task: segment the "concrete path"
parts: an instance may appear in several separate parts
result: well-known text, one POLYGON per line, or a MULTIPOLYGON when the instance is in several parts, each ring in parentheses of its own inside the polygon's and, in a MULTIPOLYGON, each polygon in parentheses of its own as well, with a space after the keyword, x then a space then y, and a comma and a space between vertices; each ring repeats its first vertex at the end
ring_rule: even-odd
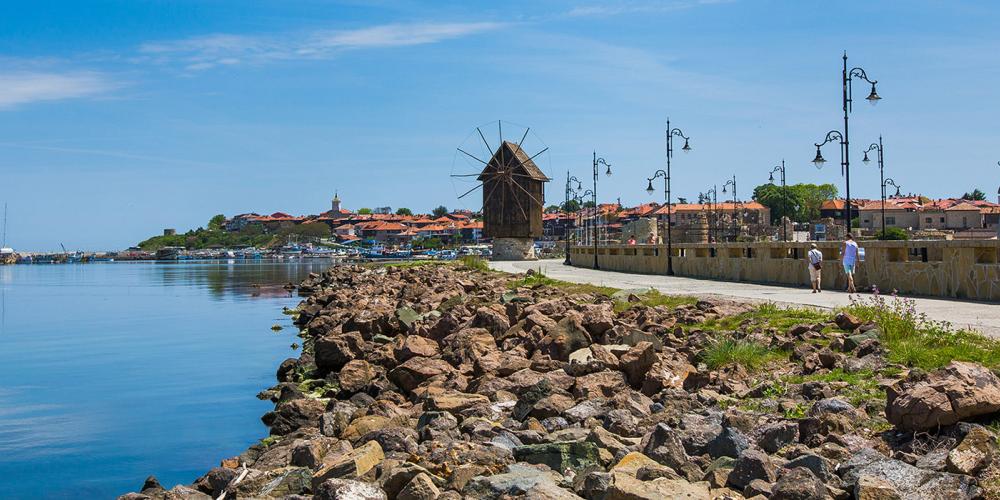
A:
MULTIPOLYGON (((778 303, 833 308, 849 305, 849 295, 839 291, 826 291, 813 295, 804 283, 802 288, 782 286, 655 275, 634 274, 564 266, 562 259, 549 260, 510 262, 490 262, 491 268, 514 273, 524 272, 529 269, 539 270, 547 276, 564 281, 593 284, 624 289, 637 288, 655 288, 665 294, 694 295, 715 295, 761 301, 770 301, 778 303)), ((951 322, 955 327, 974 329, 992 337, 1000 338, 1000 305, 947 299, 915 298, 917 311, 925 313, 932 319, 951 322)), ((855 296, 865 298, 870 294, 860 294, 855 296)))

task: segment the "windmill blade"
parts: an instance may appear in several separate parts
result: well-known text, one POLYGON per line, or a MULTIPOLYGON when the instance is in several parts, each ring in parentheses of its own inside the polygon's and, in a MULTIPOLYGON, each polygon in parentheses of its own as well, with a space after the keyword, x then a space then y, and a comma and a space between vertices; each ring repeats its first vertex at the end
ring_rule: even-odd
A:
POLYGON ((487 151, 492 151, 492 148, 490 147, 483 134, 479 127, 476 128, 476 129, 483 142, 486 147, 487 151))
POLYGON ((534 155, 530 157, 527 161, 531 161, 536 157, 545 152, 550 148, 546 147, 534 155))
POLYGON ((529 130, 530 132, 530 127, 527 127, 521 139, 518 143, 518 148, 520 148, 523 143, 523 142, 528 134, 529 130))
POLYGON ((458 197, 458 199, 462 199, 463 198, 467 195, 480 188, 485 184, 481 183, 480 184, 467 191, 458 197))
POLYGON ((460 148, 457 148, 458 151, 463 153, 471 158, 472 158, 476 160, 485 165, 489 165, 484 161, 460 148))

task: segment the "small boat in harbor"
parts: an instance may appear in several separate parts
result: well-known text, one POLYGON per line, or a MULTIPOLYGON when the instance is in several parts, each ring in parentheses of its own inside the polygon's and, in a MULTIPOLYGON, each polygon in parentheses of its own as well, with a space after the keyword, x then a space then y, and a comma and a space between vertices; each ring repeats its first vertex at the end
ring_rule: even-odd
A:
POLYGON ((0 247, 0 265, 8 265, 17 263, 18 259, 18 256, 11 247, 0 247))
POLYGON ((179 247, 171 247, 163 247, 157 250, 155 256, 156 260, 161 260, 168 261, 179 260, 181 255, 183 248, 179 247))

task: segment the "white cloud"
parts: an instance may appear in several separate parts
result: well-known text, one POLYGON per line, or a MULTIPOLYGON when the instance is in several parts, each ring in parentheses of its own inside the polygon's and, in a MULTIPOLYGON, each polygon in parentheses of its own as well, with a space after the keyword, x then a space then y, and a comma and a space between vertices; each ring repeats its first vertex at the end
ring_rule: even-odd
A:
POLYGON ((187 70, 194 71, 207 69, 221 65, 232 65, 246 62, 255 63, 282 60, 327 58, 346 50, 422 45, 477 34, 499 28, 503 24, 487 22, 472 22, 468 23, 438 23, 390 24, 352 30, 321 31, 281 36, 253 36, 222 34, 215 34, 178 40, 148 43, 140 46, 140 52, 155 61, 162 63, 177 61, 184 63, 187 70))
POLYGON ((8 108, 27 103, 86 97, 100 94, 117 87, 103 74, 95 72, 79 72, 65 73, 22 71, 23 72, 0 73, 0 109, 8 108))

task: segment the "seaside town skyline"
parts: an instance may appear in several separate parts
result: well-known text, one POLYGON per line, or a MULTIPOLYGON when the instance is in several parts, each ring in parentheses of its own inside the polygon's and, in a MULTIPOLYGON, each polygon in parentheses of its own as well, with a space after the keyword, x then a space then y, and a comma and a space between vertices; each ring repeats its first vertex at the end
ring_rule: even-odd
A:
MULTIPOLYGON (((813 142, 840 123, 840 58, 845 50, 877 80, 884 99, 875 111, 858 104, 852 125, 852 197, 875 199, 879 194, 877 169, 860 166, 860 148, 883 135, 886 146, 886 172, 912 192, 935 198, 956 197, 977 187, 993 199, 997 174, 992 85, 999 75, 992 29, 999 17, 989 2, 913 2, 904 7, 849 1, 837 9, 772 2, 681 0, 671 2, 543 3, 516 2, 503 9, 466 3, 417 7, 403 2, 364 6, 348 2, 240 5, 241 17, 229 16, 236 3, 179 2, 167 9, 152 4, 113 2, 113 15, 97 14, 76 3, 48 2, 39 10, 8 2, 0 11, 17 28, 0 32, 7 51, 0 60, 0 163, 5 173, 0 199, 9 205, 8 240, 19 248, 42 250, 122 248, 165 227, 198 227, 209 213, 310 213, 334 190, 373 206, 476 208, 459 203, 449 180, 456 147, 473 127, 502 119, 532 127, 552 151, 546 171, 558 185, 565 170, 585 177, 594 149, 615 165, 617 174, 603 182, 600 203, 645 204, 644 179, 663 164, 663 124, 669 116, 691 136, 694 151, 674 164, 674 191, 689 197, 735 174, 746 187, 765 183, 768 168, 786 159, 789 183, 833 183, 844 196, 843 180, 833 158, 822 171, 812 167, 813 142)), ((562 193, 551 186, 546 201, 559 202, 562 193)))

